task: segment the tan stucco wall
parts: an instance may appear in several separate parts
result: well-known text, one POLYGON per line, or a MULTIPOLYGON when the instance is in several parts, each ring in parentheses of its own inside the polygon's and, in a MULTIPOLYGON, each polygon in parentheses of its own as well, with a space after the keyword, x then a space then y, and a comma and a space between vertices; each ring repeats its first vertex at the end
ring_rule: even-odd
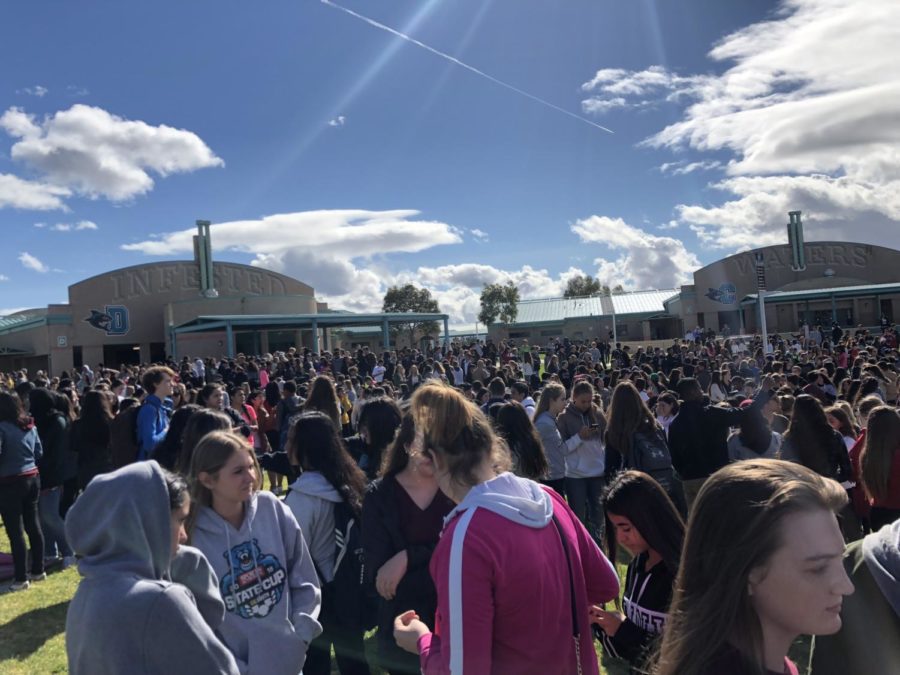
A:
POLYGON ((838 285, 873 284, 897 282, 900 268, 900 251, 878 246, 843 242, 811 242, 804 245, 806 268, 803 272, 791 271, 791 254, 789 245, 770 246, 730 256, 694 272, 694 283, 697 293, 695 311, 706 315, 707 326, 718 326, 717 312, 738 309, 741 299, 757 291, 755 253, 760 252, 765 256, 767 290, 774 291, 788 287, 793 290, 804 288, 823 288, 838 285), (714 300, 707 296, 709 292, 729 283, 736 287, 733 302, 727 303, 714 300), (833 276, 825 277, 826 270, 832 270, 833 276))
MULTIPOLYGON (((198 265, 191 260, 153 263, 120 269, 87 279, 69 287, 69 304, 48 306, 48 316, 71 317, 71 325, 53 324, 0 336, 0 346, 21 349, 40 356, 49 355, 49 366, 53 374, 73 368, 73 347, 80 345, 84 362, 93 365, 103 361, 103 345, 140 345, 141 360, 149 360, 150 343, 168 343, 168 325, 184 323, 200 315, 241 314, 317 313, 314 290, 308 285, 281 274, 240 264, 219 262, 213 263, 218 298, 202 298, 200 294, 198 265), (108 313, 110 307, 123 308, 128 317, 128 331, 121 335, 112 335, 86 321, 93 311, 108 313)), ((188 339, 181 336, 193 354, 218 355, 225 353, 224 333, 188 339)))

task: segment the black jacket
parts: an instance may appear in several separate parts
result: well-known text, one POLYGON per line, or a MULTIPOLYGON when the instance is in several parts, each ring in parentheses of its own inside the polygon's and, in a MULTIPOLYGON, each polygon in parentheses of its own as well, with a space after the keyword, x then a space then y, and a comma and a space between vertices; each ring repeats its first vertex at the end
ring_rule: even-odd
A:
POLYGON ((41 478, 41 489, 47 489, 57 487, 70 478, 74 477, 75 471, 70 471, 68 459, 70 421, 60 413, 55 412, 38 424, 38 432, 43 449, 43 455, 37 462, 41 478))
POLYGON ((649 654, 651 646, 662 634, 673 592, 674 578, 663 561, 659 562, 648 571, 644 569, 648 557, 647 553, 642 553, 631 561, 628 567, 623 595, 623 611, 627 617, 613 637, 608 636, 595 626, 595 635, 603 643, 605 654, 628 661, 636 668, 640 668, 649 654))
MULTIPOLYGON (((437 603, 436 591, 429 569, 431 556, 438 542, 440 533, 435 533, 433 544, 409 546, 404 538, 397 507, 397 490, 403 489, 394 477, 380 478, 370 485, 364 500, 362 514, 362 540, 365 553, 366 582, 373 587, 378 570, 399 551, 406 550, 408 558, 407 571, 397 588, 395 597, 389 601, 378 597, 378 635, 379 657, 385 667, 391 662, 404 664, 412 662, 418 672, 418 658, 404 652, 397 647, 393 637, 393 623, 396 616, 409 609, 414 609, 422 620, 433 630, 437 603)), ((395 666, 389 670, 403 670, 395 666)))
MULTIPOLYGON (((668 442, 673 465, 682 480, 689 480, 705 478, 729 463, 727 440, 730 428, 740 425, 748 409, 722 408, 708 405, 705 401, 686 401, 681 404, 678 414, 672 422, 668 431, 668 442)), ((757 409, 761 408, 771 397, 771 392, 766 391, 758 393, 751 407, 757 409)))

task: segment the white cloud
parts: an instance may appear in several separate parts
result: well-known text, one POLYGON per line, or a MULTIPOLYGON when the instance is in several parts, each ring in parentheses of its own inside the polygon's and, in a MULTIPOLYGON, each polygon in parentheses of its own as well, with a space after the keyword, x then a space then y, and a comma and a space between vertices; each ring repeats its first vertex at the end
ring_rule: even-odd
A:
POLYGON ((141 121, 126 120, 97 107, 78 104, 40 120, 18 108, 9 108, 0 118, 0 125, 10 136, 20 139, 12 146, 11 157, 42 175, 44 183, 93 198, 104 197, 114 201, 124 200, 149 192, 155 183, 150 173, 166 176, 224 164, 195 133, 163 125, 153 126, 141 121))
MULTIPOLYGON (((215 249, 247 252, 276 258, 296 247, 315 252, 320 255, 339 256, 345 259, 366 258, 382 254, 400 252, 415 253, 436 245, 461 243, 462 239, 456 229, 446 223, 411 219, 420 213, 414 210, 373 211, 359 210, 321 210, 270 215, 259 219, 213 224, 211 228, 212 242, 215 249)), ((194 229, 187 229, 165 234, 160 238, 122 246, 124 250, 138 251, 151 255, 168 255, 193 251, 194 229)))
POLYGON ((25 268, 41 273, 46 273, 50 271, 50 268, 33 255, 27 252, 22 252, 18 257, 19 260, 25 268))
POLYGON ((0 274, 0 282, 5 282, 10 280, 10 279, 7 275, 3 274, 0 274))
POLYGON ((82 97, 86 96, 90 93, 88 89, 82 86, 74 85, 67 85, 66 91, 69 96, 76 97, 82 97))
POLYGON ((700 161, 690 162, 679 161, 667 163, 663 163, 659 168, 661 173, 677 176, 689 174, 698 171, 707 171, 722 168, 722 163, 717 160, 704 160, 700 161))
POLYGON ((41 98, 47 94, 49 90, 47 88, 40 85, 36 85, 32 87, 27 87, 17 90, 17 93, 20 94, 30 95, 41 98))
POLYGON ((582 101, 582 109, 585 113, 598 114, 602 114, 612 109, 629 107, 629 104, 624 97, 617 97, 606 99, 595 97, 582 101))
POLYGON ((725 164, 716 159, 666 162, 659 170, 674 175, 722 169, 727 177, 709 186, 726 197, 719 205, 680 204, 675 208, 680 219, 698 234, 704 246, 731 249, 783 242, 787 210, 804 210, 808 237, 847 239, 847 223, 853 223, 853 239, 878 243, 895 236, 900 219, 900 80, 896 66, 900 61, 900 4, 894 0, 868 0, 862 13, 854 0, 782 0, 770 19, 744 27, 723 38, 708 52, 721 74, 677 75, 658 65, 642 71, 603 69, 581 88, 592 95, 582 105, 598 114, 612 107, 640 107, 666 101, 686 104, 682 118, 645 140, 642 146, 732 155, 725 164))
POLYGON ((12 308, 0 308, 0 317, 4 317, 22 312, 31 308, 27 307, 14 307, 12 308))
POLYGON ((653 66, 645 70, 639 71, 611 68, 599 70, 592 79, 581 86, 582 91, 594 94, 582 102, 582 108, 586 113, 601 114, 617 108, 635 108, 646 107, 662 101, 677 101, 686 96, 691 96, 708 85, 709 77, 704 75, 681 76, 661 66, 653 66))
MULTIPOLYGON (((59 223, 55 224, 49 228, 50 230, 60 232, 80 231, 87 230, 98 230, 99 228, 93 221, 84 220, 73 224, 69 223, 59 223)), ((37 223, 34 227, 44 227, 44 223, 37 223)))
POLYGON ((604 284, 612 286, 620 284, 626 287, 638 289, 661 288, 671 288, 691 281, 691 272, 701 266, 699 259, 685 248, 684 243, 679 239, 651 234, 628 224, 622 219, 596 215, 579 220, 570 228, 583 242, 604 244, 611 249, 623 252, 615 261, 600 257, 594 261, 598 268, 597 276, 604 284))
POLYGON ((489 234, 481 229, 474 228, 469 230, 470 234, 477 240, 481 242, 489 242, 489 234))
POLYGON ((29 210, 67 210, 62 198, 70 196, 72 191, 67 188, 46 183, 25 180, 10 174, 0 174, 0 208, 6 207, 29 210))
POLYGON ((676 220, 671 220, 667 223, 658 225, 657 229, 665 231, 666 230, 673 230, 678 228, 681 224, 676 220))
POLYGON ((345 125, 345 116, 340 115, 335 118, 329 120, 328 125, 332 127, 340 127, 345 125))

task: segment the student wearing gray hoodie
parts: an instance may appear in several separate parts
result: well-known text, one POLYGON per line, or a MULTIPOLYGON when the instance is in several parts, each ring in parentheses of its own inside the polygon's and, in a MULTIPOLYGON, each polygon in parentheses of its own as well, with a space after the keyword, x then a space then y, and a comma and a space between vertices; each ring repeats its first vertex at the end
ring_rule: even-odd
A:
MULTIPOLYGON (((123 675, 179 672, 215 675, 238 675, 238 668, 232 655, 214 634, 216 615, 221 623, 221 600, 213 591, 202 592, 202 574, 193 576, 197 596, 184 586, 170 580, 170 563, 185 536, 183 526, 190 505, 185 482, 160 468, 154 460, 130 465, 112 473, 96 476, 71 508, 66 517, 66 535, 78 557, 78 569, 83 578, 69 606, 66 621, 66 645, 69 672, 73 675, 123 675), (195 597, 203 597, 203 614, 199 608, 195 597)), ((208 562, 185 550, 183 559, 194 558, 193 569, 208 568, 208 562)))
POLYGON ((188 529, 190 543, 202 551, 215 570, 227 612, 219 632, 236 659, 242 675, 297 675, 303 667, 308 645, 322 631, 319 623, 320 593, 315 568, 297 521, 289 509, 272 494, 258 491, 261 475, 255 454, 243 436, 231 432, 215 431, 205 436, 194 450, 191 467, 193 507, 188 529))
POLYGON ((557 425, 565 444, 566 460, 566 494, 571 508, 599 544, 602 539, 604 520, 602 505, 602 494, 605 482, 606 454, 603 442, 606 426, 606 420, 600 408, 593 402, 594 390, 590 382, 582 380, 575 383, 572 389, 570 402, 557 418, 557 425))
POLYGON ((307 411, 296 417, 287 440, 287 452, 292 464, 301 468, 302 473, 291 486, 285 501, 299 523, 322 584, 322 611, 319 617, 324 632, 310 645, 303 675, 328 675, 331 671, 331 649, 333 644, 340 675, 370 675, 364 652, 364 631, 362 626, 346 625, 345 617, 334 596, 335 565, 337 554, 335 508, 345 503, 359 527, 366 477, 346 450, 340 436, 340 429, 327 414, 317 411, 307 411))
POLYGON ((900 519, 846 546, 843 558, 844 567, 855 588, 854 594, 844 598, 841 614, 842 624, 839 631, 831 635, 816 635, 810 663, 811 671, 817 675, 856 673, 900 673, 900 619, 900 519))

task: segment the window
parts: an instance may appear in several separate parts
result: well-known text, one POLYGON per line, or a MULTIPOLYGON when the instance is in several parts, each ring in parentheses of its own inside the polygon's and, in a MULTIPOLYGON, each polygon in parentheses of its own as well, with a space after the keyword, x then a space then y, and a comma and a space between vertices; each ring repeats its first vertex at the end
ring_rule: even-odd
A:
POLYGON ((521 339, 526 338, 524 339, 530 338, 530 331, 520 331, 516 332, 509 332, 509 338, 514 339, 521 339))

